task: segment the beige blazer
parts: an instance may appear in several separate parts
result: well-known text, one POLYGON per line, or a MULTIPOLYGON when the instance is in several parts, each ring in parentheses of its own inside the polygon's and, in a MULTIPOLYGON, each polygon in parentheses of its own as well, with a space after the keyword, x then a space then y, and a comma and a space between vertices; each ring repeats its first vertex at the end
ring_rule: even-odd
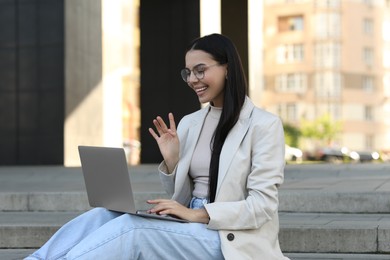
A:
MULTIPOLYGON (((279 225, 278 212, 278 186, 283 182, 284 166, 284 137, 282 123, 278 117, 256 107, 247 97, 238 121, 231 130, 225 142, 221 152, 217 190, 215 202, 205 206, 210 218, 207 228, 219 231, 222 251, 225 259, 261 259, 265 260, 280 259, 286 259, 280 250, 278 238, 279 225)), ((208 106, 200 110, 184 117, 180 122, 177 129, 180 142, 180 159, 173 173, 167 175, 164 161, 159 168, 163 185, 168 193, 172 195, 172 199, 176 200, 184 205, 188 205, 192 197, 193 183, 188 173, 191 159, 206 115, 209 108, 208 106)))

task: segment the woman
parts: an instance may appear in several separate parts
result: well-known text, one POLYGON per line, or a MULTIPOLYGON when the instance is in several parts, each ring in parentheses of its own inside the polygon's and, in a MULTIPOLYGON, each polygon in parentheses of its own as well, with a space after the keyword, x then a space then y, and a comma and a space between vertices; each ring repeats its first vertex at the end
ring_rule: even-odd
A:
POLYGON ((212 34, 193 41, 187 51, 185 57, 186 68, 181 71, 182 78, 196 93, 201 103, 210 103, 206 107, 183 118, 177 128, 173 115, 169 113, 169 127, 160 116, 153 121, 156 130, 148 129, 157 143, 164 159, 159 168, 162 183, 168 193, 173 195, 171 200, 161 199, 147 201, 152 205, 151 213, 175 215, 192 222, 188 224, 149 219, 130 215, 111 212, 104 209, 95 209, 85 213, 64 226, 39 250, 27 259, 138 259, 286 259, 281 252, 278 239, 278 186, 283 182, 284 158, 283 128, 279 118, 254 106, 247 96, 247 86, 240 59, 235 47, 227 37, 217 34, 212 34))

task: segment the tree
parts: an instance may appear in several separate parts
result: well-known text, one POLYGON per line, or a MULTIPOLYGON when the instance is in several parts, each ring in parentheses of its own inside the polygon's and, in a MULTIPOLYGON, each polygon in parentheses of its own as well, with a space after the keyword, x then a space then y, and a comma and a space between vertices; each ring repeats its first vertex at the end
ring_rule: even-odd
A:
POLYGON ((296 127, 290 124, 286 123, 283 124, 284 129, 285 143, 293 147, 298 147, 299 141, 300 135, 301 137, 301 131, 296 127))
POLYGON ((321 141, 323 145, 330 146, 334 140, 340 132, 342 128, 341 122, 333 120, 329 114, 324 114, 324 115, 311 122, 304 120, 303 119, 301 128, 302 136, 313 139, 321 141))

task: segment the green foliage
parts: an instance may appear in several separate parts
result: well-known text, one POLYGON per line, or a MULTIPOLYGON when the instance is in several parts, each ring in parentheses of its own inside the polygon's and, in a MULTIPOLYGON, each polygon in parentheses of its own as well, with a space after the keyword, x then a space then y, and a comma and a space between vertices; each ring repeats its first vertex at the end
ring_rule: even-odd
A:
POLYGON ((324 114, 323 116, 319 117, 314 121, 310 122, 302 119, 302 124, 301 128, 302 136, 305 137, 315 139, 324 142, 324 145, 329 145, 338 135, 342 128, 341 122, 333 121, 329 114, 324 114))
POLYGON ((285 143, 290 146, 294 147, 298 147, 299 141, 299 139, 301 135, 301 131, 296 127, 290 124, 286 123, 283 125, 284 127, 285 143))

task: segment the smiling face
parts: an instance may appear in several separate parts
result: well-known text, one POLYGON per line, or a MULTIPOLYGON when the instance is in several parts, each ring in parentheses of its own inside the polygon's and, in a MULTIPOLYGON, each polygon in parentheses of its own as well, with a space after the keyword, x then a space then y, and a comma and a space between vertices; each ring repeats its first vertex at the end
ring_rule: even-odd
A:
POLYGON ((186 68, 190 70, 191 72, 188 78, 187 84, 195 91, 201 103, 205 103, 210 102, 216 107, 222 107, 223 105, 224 97, 225 81, 227 73, 227 65, 220 65, 213 59, 211 55, 206 52, 199 50, 191 50, 187 52, 185 58, 186 68), (192 70, 196 70, 199 72, 203 73, 203 78, 199 79, 195 76, 192 70))

